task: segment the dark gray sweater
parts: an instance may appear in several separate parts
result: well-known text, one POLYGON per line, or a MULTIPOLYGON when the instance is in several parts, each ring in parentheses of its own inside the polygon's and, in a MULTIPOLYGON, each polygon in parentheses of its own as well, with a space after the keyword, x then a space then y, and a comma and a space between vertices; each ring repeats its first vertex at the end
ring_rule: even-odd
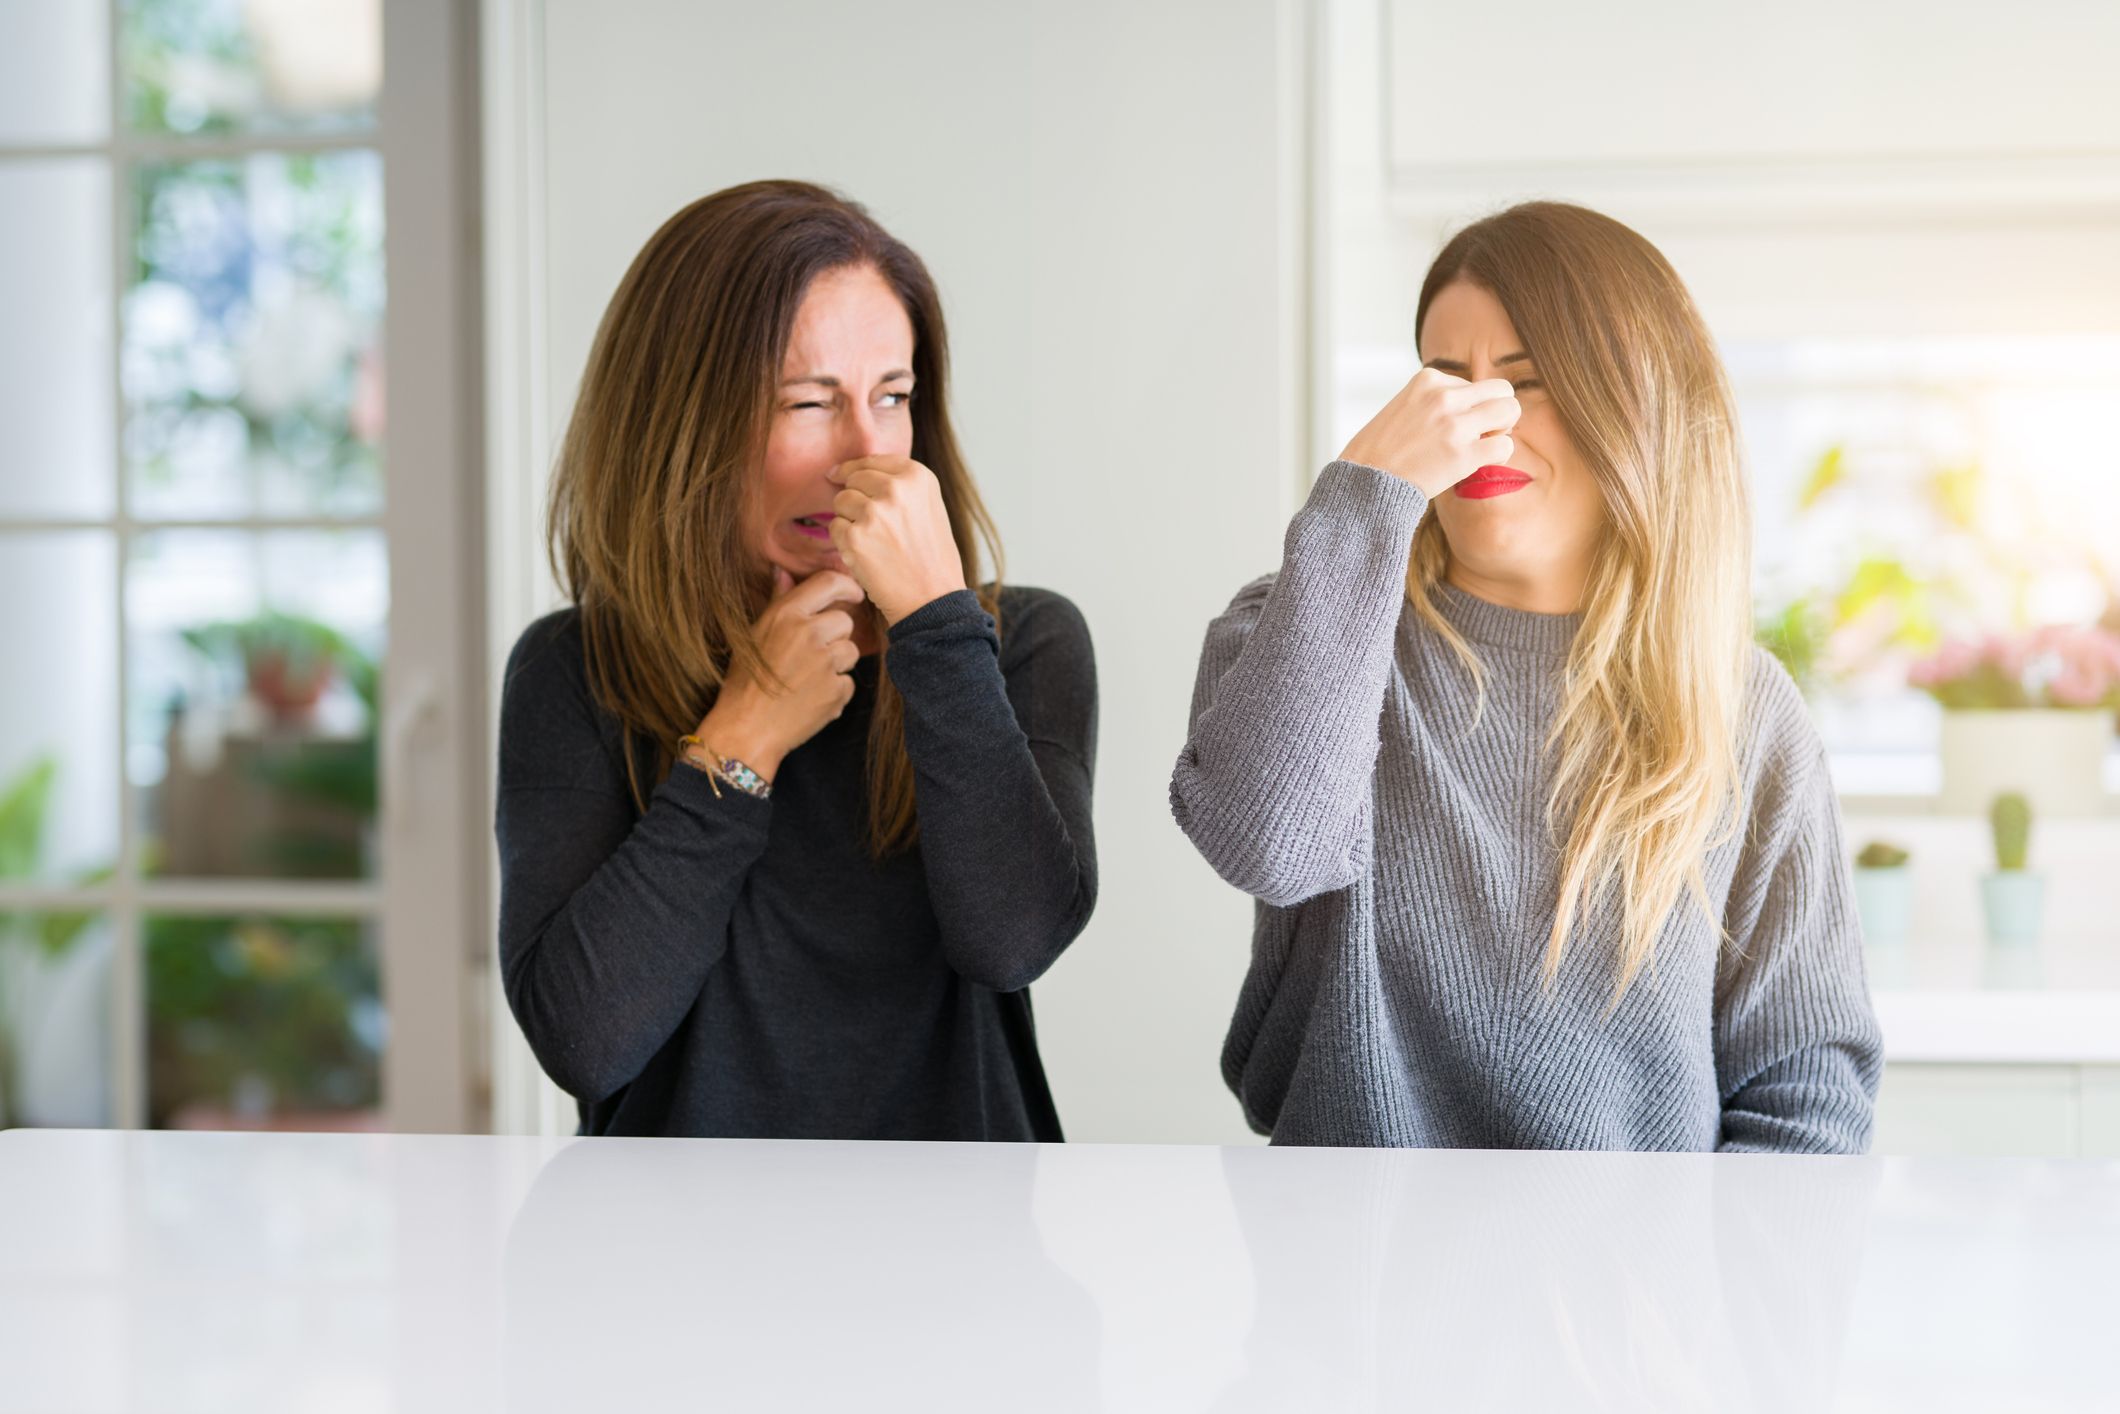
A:
POLYGON ((1002 637, 969 590, 946 596, 908 616, 889 632, 888 667, 903 697, 921 835, 917 848, 875 863, 865 849, 865 749, 879 660, 862 658, 847 711, 784 760, 769 800, 753 799, 679 763, 637 813, 627 792, 617 721, 590 698, 577 611, 561 610, 530 625, 509 657, 501 711, 496 829, 501 861, 500 960, 507 1001, 544 1070, 580 1102, 581 1133, 715 1136, 1055 1140, 1062 1135, 1036 1049, 1027 987, 1083 929, 1095 902, 1096 872, 1090 819, 1097 694, 1088 628, 1071 602, 1047 591, 1010 587, 1001 594, 1002 637))
POLYGON ((1376 469, 1339 460, 1326 467, 1287 532, 1280 572, 1246 586, 1206 634, 1187 739, 1170 792, 1177 821, 1221 875, 1258 899, 1250 970, 1227 1036, 1222 1069, 1253 1127, 1286 1144, 1861 1152, 1868 1142, 1881 1061, 1841 820, 1823 746, 1794 683, 1770 654, 1755 648, 1741 737, 1746 826, 1702 863, 1728 948, 1687 892, 1662 929, 1654 961, 1609 1015, 1621 921, 1611 900, 1583 916, 1554 986, 1539 971, 1558 897, 1559 857, 1543 826, 1552 766, 1544 748, 1580 614, 1542 614, 1495 605, 1444 583, 1436 607, 1473 644, 1488 672, 1488 703, 1476 731, 1469 674, 1404 598, 1411 539, 1429 504, 1418 488, 1376 469))

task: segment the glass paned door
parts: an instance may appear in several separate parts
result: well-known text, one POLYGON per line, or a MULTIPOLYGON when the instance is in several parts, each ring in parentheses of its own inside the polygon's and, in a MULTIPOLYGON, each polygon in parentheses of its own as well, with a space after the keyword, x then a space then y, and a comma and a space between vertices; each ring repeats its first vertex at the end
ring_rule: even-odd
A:
MULTIPOLYGON (((0 1125, 376 1128, 391 1122, 392 982, 401 981, 426 1057, 464 1049, 434 1002, 467 950, 393 937, 385 921, 429 911, 392 893, 418 885, 422 869, 391 866, 454 816, 386 811, 385 756, 418 740, 392 728, 392 680, 408 675, 448 717, 475 719, 421 661, 408 673, 393 652, 393 525, 457 524, 447 480, 403 471, 385 431, 392 317, 385 254, 430 290, 446 240, 399 249, 384 199, 396 158, 382 131, 393 100, 418 121, 444 114, 468 71, 415 62, 395 100, 384 88, 385 20, 423 57, 450 47, 458 7, 393 0, 76 0, 0 8, 0 327, 0 702, 0 1125), (431 958, 429 975, 393 978, 396 955, 431 958)), ((416 468, 459 458, 428 417, 405 457, 416 468)), ((445 197, 433 181, 414 185, 413 227, 433 229, 445 197)), ((431 547, 429 561, 444 621, 456 595, 431 547)), ((416 322, 413 359, 449 344, 416 322)), ((450 1060, 421 1079, 466 1088, 450 1060)), ((429 1117, 461 1108, 421 1098, 429 1117)))

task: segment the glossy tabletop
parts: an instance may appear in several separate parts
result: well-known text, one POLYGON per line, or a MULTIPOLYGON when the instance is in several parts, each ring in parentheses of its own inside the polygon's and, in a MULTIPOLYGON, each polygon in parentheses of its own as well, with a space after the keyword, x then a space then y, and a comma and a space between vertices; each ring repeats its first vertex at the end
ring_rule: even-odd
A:
POLYGON ((1050 1147, 681 1140, 12 1131, 0 1135, 0 1411, 662 1410, 1748 1410, 2120 1409, 2120 1165, 2085 1161, 1954 1161, 1072 1145, 1050 1147))

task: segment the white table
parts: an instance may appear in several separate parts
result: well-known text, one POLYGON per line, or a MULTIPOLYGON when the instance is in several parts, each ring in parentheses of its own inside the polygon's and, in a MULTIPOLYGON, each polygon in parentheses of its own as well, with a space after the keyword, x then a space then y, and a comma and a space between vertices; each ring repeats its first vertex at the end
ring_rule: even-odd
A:
POLYGON ((1511 1153, 1323 1151, 1086 1145, 1039 1147, 666 1140, 10 1131, 0 1135, 0 1408, 9 1411, 624 1411, 661 1409, 1264 1411, 1371 1409, 2051 1410, 2120 1408, 2120 1165, 2088 1162, 1859 1160, 1511 1153))

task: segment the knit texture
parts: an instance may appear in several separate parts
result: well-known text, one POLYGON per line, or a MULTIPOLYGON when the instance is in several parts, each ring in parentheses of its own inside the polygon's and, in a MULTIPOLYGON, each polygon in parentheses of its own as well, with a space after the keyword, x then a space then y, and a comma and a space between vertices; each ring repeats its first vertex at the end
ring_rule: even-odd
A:
MULTIPOLYGON (((888 670, 901 695, 921 835, 917 846, 875 861, 866 843, 868 735, 881 668, 873 655, 858 662, 847 709, 784 759, 767 800, 751 797, 679 763, 636 810, 627 788, 619 723, 590 693, 578 611, 563 609, 530 625, 512 652, 503 687, 495 826, 501 864, 499 962, 508 1004, 539 1064, 578 1101, 581 1134, 733 1137, 1054 1140, 1063 1137, 1037 1047, 1028 988, 1081 931, 1094 907, 1097 881, 1091 810, 1097 691, 1088 628, 1071 602, 1049 591, 1013 586, 1001 590, 1002 631, 969 590, 942 596, 890 628, 888 670)), ((648 746, 635 742, 642 771, 652 770, 648 746)))
POLYGON ((1438 609, 1472 644, 1487 671, 1485 711, 1474 728, 1475 687, 1466 666, 1404 598, 1411 542, 1428 500, 1417 487, 1370 467, 1338 460, 1325 468, 1287 532, 1281 570, 1247 585, 1209 628, 1170 799, 1178 823, 1223 878, 1257 898, 1252 958, 1222 1053, 1223 1074, 1256 1131, 1298 1144, 1861 1152, 1868 1143, 1881 1058, 1838 808, 1821 741, 1793 682, 1770 653, 1755 648, 1740 741, 1745 827, 1702 862, 1717 921, 1684 890, 1658 937, 1655 959, 1612 1008, 1621 937, 1617 898, 1581 913, 1557 979, 1540 973, 1558 897, 1561 858, 1543 819, 1553 771, 1544 740, 1559 709, 1563 668, 1581 618, 1500 607, 1444 583, 1435 592, 1438 609))

